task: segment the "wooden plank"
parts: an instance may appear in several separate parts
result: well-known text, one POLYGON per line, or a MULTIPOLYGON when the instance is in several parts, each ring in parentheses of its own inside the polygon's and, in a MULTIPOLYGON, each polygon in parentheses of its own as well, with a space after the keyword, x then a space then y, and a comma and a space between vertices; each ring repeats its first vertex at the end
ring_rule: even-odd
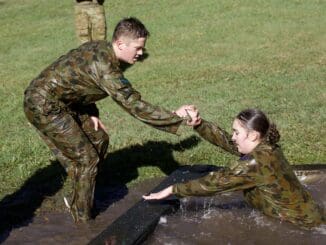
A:
MULTIPOLYGON (((107 244, 117 244, 130 245, 141 244, 154 230, 161 216, 175 211, 179 209, 179 200, 173 196, 167 199, 159 201, 147 201, 141 200, 119 217, 95 238, 89 242, 90 245, 107 244)), ((218 166, 208 165, 195 165, 191 166, 184 166, 179 168, 166 178, 150 192, 156 192, 172 184, 186 181, 203 176, 209 172, 218 169, 218 166)))

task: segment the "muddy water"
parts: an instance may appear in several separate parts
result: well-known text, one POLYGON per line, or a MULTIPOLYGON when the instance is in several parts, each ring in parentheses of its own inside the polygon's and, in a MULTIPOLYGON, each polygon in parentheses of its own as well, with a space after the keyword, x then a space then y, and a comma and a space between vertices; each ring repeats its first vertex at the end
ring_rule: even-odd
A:
MULTIPOLYGON (((163 178, 156 178, 158 179, 145 181, 132 188, 122 199, 115 202, 112 200, 106 200, 106 202, 113 202, 107 209, 102 211, 97 217, 88 224, 75 225, 69 213, 65 210, 58 212, 53 211, 49 212, 44 211, 39 215, 33 218, 31 222, 25 226, 14 229, 8 234, 2 244, 25 244, 36 245, 40 244, 45 245, 64 244, 79 245, 86 244, 101 232, 116 219, 141 199, 143 194, 148 192, 161 182, 163 178)), ((116 188, 112 190, 102 190, 115 197, 122 191, 116 188)), ((96 199, 96 206, 100 208, 108 205, 96 199)))
MULTIPOLYGON (((162 217, 152 236, 147 240, 146 244, 192 245, 193 244, 236 244, 248 245, 256 244, 273 245, 277 244, 296 245, 322 245, 326 244, 326 225, 323 225, 311 231, 301 230, 291 224, 267 217, 259 212, 252 209, 243 202, 242 193, 238 192, 227 195, 219 195, 208 198, 187 198, 182 200, 181 209, 178 213, 166 217, 162 217)), ((326 208, 326 178, 325 173, 323 175, 317 174, 312 174, 308 176, 301 176, 302 181, 304 181, 306 187, 317 201, 326 208)))
MULTIPOLYGON (((181 209, 175 214, 162 217, 155 231, 144 244, 168 244, 172 245, 193 244, 290 244, 326 244, 326 227, 320 227, 312 231, 301 230, 289 224, 280 222, 265 216, 247 206, 243 201, 241 192, 228 195, 217 196, 209 198, 189 198, 181 200, 181 209)), ((95 220, 86 225, 75 225, 67 211, 53 212, 42 212, 26 225, 18 227, 10 232, 3 241, 3 244, 86 244, 134 204, 140 200, 141 195, 148 192, 156 186, 163 179, 147 180, 133 187, 123 199, 117 201, 111 200, 112 204, 98 215, 95 220)), ((326 206, 326 180, 325 175, 301 176, 305 180, 306 186, 318 202, 326 206)), ((108 206, 97 199, 97 207, 108 206)), ((102 190, 111 193, 119 192, 119 190, 102 190)))

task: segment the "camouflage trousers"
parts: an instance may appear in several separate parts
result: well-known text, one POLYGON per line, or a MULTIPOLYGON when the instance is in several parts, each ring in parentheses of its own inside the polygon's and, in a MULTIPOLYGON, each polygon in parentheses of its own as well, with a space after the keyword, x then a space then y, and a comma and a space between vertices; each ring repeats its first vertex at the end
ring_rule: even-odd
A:
POLYGON ((106 22, 104 6, 96 3, 85 1, 87 2, 76 3, 75 8, 75 16, 76 34, 81 43, 84 43, 89 41, 100 40, 106 40, 106 22))
POLYGON ((38 93, 25 90, 24 110, 27 118, 37 129, 42 138, 46 143, 64 168, 73 182, 73 191, 70 199, 69 208, 75 222, 89 220, 91 217, 91 212, 93 205, 94 191, 97 172, 99 162, 103 159, 107 151, 109 140, 109 136, 100 128, 96 132, 90 116, 97 112, 90 106, 78 106, 69 107, 58 101, 52 100, 48 100, 38 93))

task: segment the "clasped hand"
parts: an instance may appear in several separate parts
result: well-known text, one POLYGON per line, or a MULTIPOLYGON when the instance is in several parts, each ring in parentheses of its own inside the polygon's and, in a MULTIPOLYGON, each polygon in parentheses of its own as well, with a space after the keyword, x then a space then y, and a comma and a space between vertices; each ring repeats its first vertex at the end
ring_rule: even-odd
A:
POLYGON ((196 126, 200 124, 201 122, 201 117, 200 117, 198 109, 193 105, 184 105, 175 111, 175 112, 179 117, 187 119, 187 121, 186 122, 188 126, 196 126))

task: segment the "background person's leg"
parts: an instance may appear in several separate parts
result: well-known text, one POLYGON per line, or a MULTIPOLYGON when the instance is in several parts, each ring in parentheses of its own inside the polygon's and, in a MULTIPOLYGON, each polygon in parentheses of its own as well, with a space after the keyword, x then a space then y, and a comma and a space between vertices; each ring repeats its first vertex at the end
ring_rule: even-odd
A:
POLYGON ((106 40, 106 34, 107 30, 105 13, 104 6, 100 5, 99 5, 88 11, 90 12, 89 13, 91 25, 91 30, 92 40, 106 40))
POLYGON ((75 8, 75 27, 76 35, 80 42, 82 44, 86 42, 91 41, 91 25, 88 13, 87 14, 89 7, 86 5, 84 5, 80 3, 76 3, 75 8))

